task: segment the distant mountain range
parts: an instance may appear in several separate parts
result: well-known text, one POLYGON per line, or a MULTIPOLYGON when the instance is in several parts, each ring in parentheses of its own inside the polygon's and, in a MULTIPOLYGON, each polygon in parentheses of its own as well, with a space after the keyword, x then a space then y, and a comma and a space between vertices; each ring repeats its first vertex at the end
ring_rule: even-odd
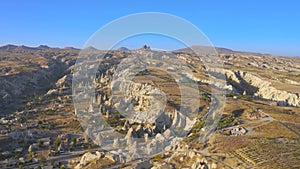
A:
POLYGON ((264 54, 256 52, 249 52, 239 51, 235 51, 230 49, 219 47, 202 46, 193 46, 190 48, 185 48, 176 50, 174 51, 181 52, 190 52, 188 53, 192 52, 192 49, 191 48, 204 51, 210 50, 214 50, 215 49, 217 53, 222 54, 245 54, 262 55, 271 55, 269 54, 264 54))
MULTIPOLYGON (((27 50, 30 51, 45 50, 56 49, 75 50, 82 50, 77 48, 71 47, 59 48, 55 47, 55 48, 47 46, 48 45, 41 45, 37 47, 30 47, 22 45, 21 46, 13 45, 9 44, 9 45, 2 46, 1 45, 0 50, 5 51, 15 52, 27 50)), ((264 54, 256 52, 252 52, 236 51, 230 49, 219 47, 200 46, 192 46, 192 48, 203 50, 210 50, 214 49, 220 54, 239 54, 237 53, 244 54, 265 55, 271 55, 269 54, 264 54)), ((175 50, 173 51, 180 52, 192 52, 191 48, 185 48, 181 49, 175 50)), ((128 51, 131 50, 125 47, 121 47, 115 50, 119 50, 124 51, 128 51)), ((93 50, 98 50, 98 49, 92 46, 90 46, 84 49, 93 50)))

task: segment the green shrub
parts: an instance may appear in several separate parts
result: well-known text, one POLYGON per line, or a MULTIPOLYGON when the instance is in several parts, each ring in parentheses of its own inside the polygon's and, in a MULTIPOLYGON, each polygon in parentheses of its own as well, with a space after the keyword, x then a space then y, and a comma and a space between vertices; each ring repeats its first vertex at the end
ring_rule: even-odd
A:
POLYGON ((56 148, 61 144, 61 140, 58 139, 53 143, 56 148))
POLYGON ((222 128, 234 126, 239 124, 238 117, 237 119, 234 115, 231 115, 227 116, 223 116, 219 123, 219 126, 217 127, 222 128))
POLYGON ((39 140, 38 139, 37 144, 39 147, 43 145, 43 141, 39 140))
POLYGON ((154 156, 154 159, 156 160, 160 160, 164 157, 163 156, 162 154, 158 154, 154 156))
POLYGON ((225 95, 227 96, 225 97, 231 97, 235 96, 231 93, 229 93, 225 95))

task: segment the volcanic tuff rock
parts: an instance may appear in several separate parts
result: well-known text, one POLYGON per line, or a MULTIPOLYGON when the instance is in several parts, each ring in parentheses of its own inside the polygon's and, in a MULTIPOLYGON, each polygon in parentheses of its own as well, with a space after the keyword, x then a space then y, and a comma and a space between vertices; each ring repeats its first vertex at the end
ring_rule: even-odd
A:
POLYGON ((102 156, 102 154, 98 152, 95 153, 97 154, 93 154, 89 152, 86 153, 82 156, 80 161, 78 165, 74 167, 76 168, 74 169, 79 169, 84 167, 85 166, 89 163, 93 161, 94 160, 100 159, 102 156))
POLYGON ((70 73, 67 69, 71 67, 75 62, 78 51, 68 49, 64 49, 52 48, 45 46, 40 46, 36 48, 31 47, 21 46, 8 45, 6 46, 0 47, 0 87, 1 85, 0 94, 0 110, 10 106, 16 107, 21 105, 19 103, 30 97, 38 95, 43 94, 52 87, 57 80, 65 75, 70 73))
MULTIPOLYGON (((140 155, 161 153, 164 148, 165 153, 160 161, 158 156, 153 162, 154 168, 222 168, 220 163, 208 157, 203 157, 199 151, 197 144, 186 147, 180 143, 191 143, 189 139, 183 140, 180 134, 188 132, 195 122, 186 117, 179 110, 177 106, 164 108, 159 106, 154 107, 151 101, 164 103, 164 92, 159 87, 165 85, 173 90, 173 80, 166 76, 153 83, 147 78, 141 83, 136 82, 145 75, 153 75, 161 72, 150 70, 146 71, 138 70, 137 78, 129 83, 119 84, 113 81, 116 75, 123 76, 131 72, 122 71, 119 63, 132 54, 148 54, 152 60, 140 59, 150 65, 162 65, 160 62, 153 62, 161 59, 150 53, 157 52, 146 46, 142 49, 132 51, 124 49, 107 52, 89 48, 89 57, 83 59, 88 61, 96 55, 106 53, 100 65, 84 64, 78 70, 97 70, 95 80, 89 84, 81 83, 74 87, 81 91, 94 84, 96 92, 95 98, 89 99, 98 105, 98 109, 105 116, 104 120, 111 122, 112 130, 128 134, 125 138, 114 138, 109 134, 113 131, 107 130, 101 120, 98 126, 96 107, 91 104, 75 111, 78 117, 82 116, 90 124, 96 124, 87 128, 82 141, 84 145, 88 140, 87 134, 103 147, 110 143, 116 149, 128 146, 117 153, 85 153, 80 160, 76 162, 76 168, 88 168, 95 162, 110 161, 118 165, 132 160, 140 155), (118 112, 118 109, 137 110, 141 122, 145 119, 154 123, 134 123, 137 119, 129 121, 128 117, 118 112), (126 96, 121 100, 115 100, 116 95, 110 94, 111 83, 118 89, 126 96), (138 147, 144 152, 138 152, 138 147), (125 153, 131 157, 125 158, 125 153)), ((30 110, 41 104, 41 109, 32 110, 33 118, 31 122, 36 123, 39 118, 39 111, 49 110, 49 116, 56 116, 51 121, 62 125, 55 126, 54 130, 61 132, 60 126, 66 127, 65 132, 74 131, 69 127, 67 119, 56 119, 56 117, 65 117, 65 113, 69 113, 72 120, 71 96, 72 81, 74 70, 74 64, 77 58, 79 50, 73 48, 57 49, 42 46, 35 48, 12 46, 0 47, 0 110, 6 105, 14 110, 18 99, 27 99, 25 103, 32 103, 30 96, 37 96, 34 104, 27 104, 30 110), (56 108, 61 107, 61 109, 53 109, 53 105, 56 108), (37 100, 40 98, 45 99, 44 101, 37 100)), ((280 105, 299 106, 299 96, 298 92, 300 87, 300 66, 299 58, 274 57, 252 53, 240 53, 220 48, 218 51, 223 59, 225 71, 219 67, 208 67, 202 64, 199 58, 184 51, 173 51, 171 59, 167 59, 166 71, 176 72, 197 82, 205 90, 210 87, 214 87, 230 92, 228 99, 235 98, 231 104, 239 103, 237 92, 254 97, 276 101, 280 105), (194 69, 190 72, 178 71, 181 66, 174 66, 173 55, 179 59, 178 63, 185 61, 194 69), (207 74, 214 76, 210 78, 207 74)), ((38 133, 39 130, 27 130, 26 134, 22 130, 8 133, 7 136, 17 140, 23 138, 32 140, 51 136, 44 132, 38 133)), ((229 131, 234 135, 251 134, 252 131, 245 128, 236 127, 229 131)), ((251 121, 260 120, 264 116, 255 105, 251 110, 256 108, 256 111, 250 112, 251 121)), ((9 123, 17 123, 18 119, 12 122, 3 116, 1 130, 8 132, 3 126, 9 123)), ((287 110, 289 118, 298 117, 297 111, 287 110)), ((90 77, 89 71, 82 71, 81 78, 90 77)), ((122 65, 126 67, 130 65, 138 65, 130 60, 122 65)), ((34 151, 36 145, 34 144, 25 150, 34 151)), ((87 94, 79 93, 78 97, 85 98, 87 94)), ((199 124, 195 134, 202 131, 199 124)), ((248 97, 244 96, 240 99, 245 99, 248 104, 248 97)), ((264 104, 273 108, 280 109, 276 106, 264 104)), ((175 101, 178 94, 172 96, 175 101)), ((189 137, 198 136, 191 133, 189 137)), ((297 109, 295 108, 279 108, 283 109, 297 109)), ((27 125, 22 122, 21 127, 27 125)), ((166 96, 173 94, 167 92, 166 96)), ((30 125, 35 128, 40 126, 30 125)))
POLYGON ((251 95, 256 96, 260 98, 265 99, 276 101, 278 105, 285 106, 295 106, 300 107, 300 99, 299 94, 295 94, 287 92, 288 91, 279 90, 272 86, 272 83, 263 79, 257 75, 254 75, 248 72, 238 71, 232 72, 234 71, 227 70, 225 74, 229 82, 242 94, 245 90, 247 95, 251 95))

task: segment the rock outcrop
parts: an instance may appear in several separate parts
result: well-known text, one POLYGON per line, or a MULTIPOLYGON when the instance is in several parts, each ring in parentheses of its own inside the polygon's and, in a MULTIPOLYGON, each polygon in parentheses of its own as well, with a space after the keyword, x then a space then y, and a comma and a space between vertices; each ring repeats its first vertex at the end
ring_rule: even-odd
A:
POLYGON ((228 80, 239 92, 240 93, 244 93, 244 91, 247 95, 251 95, 264 99, 275 101, 281 106, 293 106, 300 107, 300 98, 299 94, 290 93, 286 91, 276 89, 276 88, 272 86, 272 83, 261 78, 257 75, 254 75, 248 72, 238 71, 235 72, 228 70, 225 73, 228 80))
POLYGON ((96 152, 96 154, 93 154, 89 152, 87 153, 86 153, 82 156, 80 161, 78 165, 75 166, 75 169, 80 169, 82 168, 91 162, 95 160, 96 160, 100 159, 103 155, 99 152, 96 152))

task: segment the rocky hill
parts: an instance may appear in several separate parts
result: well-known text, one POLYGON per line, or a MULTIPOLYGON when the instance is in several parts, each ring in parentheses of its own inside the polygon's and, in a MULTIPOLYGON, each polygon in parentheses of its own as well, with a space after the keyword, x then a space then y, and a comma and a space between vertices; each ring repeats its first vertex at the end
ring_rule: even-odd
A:
MULTIPOLYGON (((221 65, 203 65, 204 61, 190 49, 182 49, 174 51, 155 51, 146 45, 136 50, 129 50, 125 48, 109 51, 104 51, 91 47, 81 50, 70 47, 61 49, 46 46, 32 47, 8 45, 0 48, 0 146, 0 168, 13 167, 35 168, 40 165, 58 168, 64 165, 70 168, 218 168, 293 168, 299 166, 299 161, 295 160, 299 149, 300 85, 300 58, 282 57, 254 53, 238 52, 223 48, 216 48, 221 65), (212 92, 221 93, 220 97, 214 96, 212 92), (79 62, 75 65, 81 51, 79 62), (139 64, 149 65, 145 68, 139 64), (118 133, 117 138, 113 133, 118 133), (79 100, 83 101, 78 105, 79 100), (133 58, 128 56, 138 56, 133 58)), ((216 49, 209 47, 193 47, 206 53, 216 49)), ((204 58, 209 60, 209 56, 204 54, 204 58)))
POLYGON ((54 86, 57 80, 65 75, 70 73, 69 68, 71 66, 75 63, 76 58, 78 55, 78 50, 72 49, 65 49, 51 48, 47 46, 40 46, 35 48, 31 47, 21 46, 8 45, 0 47, 0 87, 1 85, 0 94, 0 111, 2 112, 6 110, 13 110, 12 108, 18 107, 22 101, 27 100, 31 97, 37 96, 41 94, 45 93, 54 86))
MULTIPOLYGON (((7 107, 12 107, 24 99, 47 92, 57 83, 57 80, 65 76, 69 76, 80 50, 70 47, 61 49, 57 48, 53 48, 43 45, 36 47, 18 46, 12 45, 0 46, 0 84, 1 88, 0 93, 0 106, 2 111, 7 107)), ((243 94, 255 96, 259 98, 276 101, 279 105, 290 106, 300 106, 300 100, 299 96, 300 86, 300 65, 300 58, 278 57, 255 53, 239 52, 223 48, 215 48, 224 61, 225 74, 229 85, 234 87, 225 87, 243 94)), ((175 53, 185 53, 183 57, 188 60, 192 51, 188 48, 184 49, 176 50, 175 53)), ((196 46, 192 48, 204 50, 211 50, 211 47, 196 46)), ((203 82, 210 83, 208 79, 197 79, 203 82)), ((120 52, 129 50, 123 47, 120 52)))

